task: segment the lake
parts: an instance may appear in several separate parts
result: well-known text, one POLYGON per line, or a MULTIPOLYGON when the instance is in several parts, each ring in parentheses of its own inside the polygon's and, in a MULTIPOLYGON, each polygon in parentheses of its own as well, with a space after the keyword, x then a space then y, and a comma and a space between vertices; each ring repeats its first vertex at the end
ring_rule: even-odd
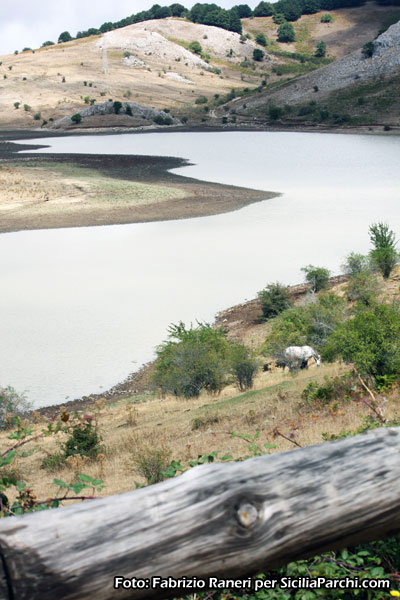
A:
POLYGON ((10 233, 0 235, 1 312, 0 385, 11 385, 31 399, 36 408, 108 389, 154 356, 154 347, 165 338, 168 324, 181 320, 195 323, 196 319, 210 322, 219 310, 251 298, 268 283, 276 281, 291 284, 302 281, 301 267, 310 263, 327 267, 336 275, 344 258, 350 251, 368 252, 368 225, 377 220, 387 221, 398 233, 400 189, 400 136, 384 136, 262 132, 208 132, 204 133, 160 133, 54 138, 28 141, 52 146, 39 152, 126 154, 177 156, 189 159, 195 165, 175 170, 179 174, 210 181, 279 192, 284 195, 227 214, 193 219, 152 223, 10 233))

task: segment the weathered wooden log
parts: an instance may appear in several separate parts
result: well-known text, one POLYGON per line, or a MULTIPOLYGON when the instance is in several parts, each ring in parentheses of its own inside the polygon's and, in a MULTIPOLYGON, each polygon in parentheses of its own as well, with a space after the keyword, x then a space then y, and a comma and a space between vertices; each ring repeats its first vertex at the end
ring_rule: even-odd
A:
POLYGON ((166 598, 184 593, 150 588, 152 577, 174 578, 219 576, 231 578, 250 575, 298 558, 364 541, 381 538, 400 532, 400 429, 380 429, 351 438, 241 462, 204 465, 190 470, 181 476, 156 485, 120 495, 90 501, 59 509, 4 519, 0 522, 0 543, 4 580, 0 588, 0 598, 10 600, 92 600, 166 598), (148 579, 149 589, 113 589, 115 576, 148 579))

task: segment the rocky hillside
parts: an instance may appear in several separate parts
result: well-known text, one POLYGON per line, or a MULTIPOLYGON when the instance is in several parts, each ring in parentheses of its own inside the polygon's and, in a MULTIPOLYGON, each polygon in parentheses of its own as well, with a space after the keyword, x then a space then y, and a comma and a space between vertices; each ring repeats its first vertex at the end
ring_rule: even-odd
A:
MULTIPOLYGON (((374 57, 366 59, 361 55, 361 47, 376 36, 378 32, 400 18, 400 8, 384 7, 370 3, 361 7, 331 11, 332 22, 321 23, 322 12, 303 16, 294 23, 296 40, 290 44, 277 42, 278 26, 270 16, 242 19, 243 35, 215 27, 197 24, 178 18, 150 20, 97 35, 11 55, 0 57, 0 127, 123 127, 154 126, 154 114, 146 121, 137 108, 131 116, 125 109, 128 103, 135 107, 150 107, 158 111, 167 111, 172 125, 175 118, 191 124, 252 123, 259 122, 263 124, 270 120, 269 107, 280 107, 273 120, 281 119, 309 124, 310 116, 318 121, 320 109, 331 114, 353 113, 342 105, 343 98, 331 99, 332 94, 361 85, 368 85, 383 74, 394 75, 399 66, 399 25, 393 26, 377 39, 374 57), (327 45, 326 57, 315 58, 315 44, 322 39, 327 45), (308 119, 290 109, 292 105, 312 105, 302 109, 308 119), (78 113, 85 117, 81 124, 72 122, 70 117, 78 113), (116 113, 112 107, 114 102, 123 103, 124 109, 116 113), (262 50, 262 57, 255 61, 253 52, 262 50), (262 32, 266 41, 260 44, 256 37, 262 32)), ((393 101, 400 95, 396 85, 389 84, 390 98, 380 98, 385 89, 378 82, 373 92, 379 96, 378 108, 391 102, 393 106, 386 122, 394 124, 393 116, 398 108, 393 101)), ((355 117, 363 116, 366 123, 379 113, 373 102, 367 111, 361 100, 355 117)))
POLYGON ((331 117, 351 123, 385 123, 395 126, 399 126, 400 54, 400 21, 391 26, 374 40, 370 40, 369 51, 373 56, 367 56, 367 48, 357 50, 336 61, 272 90, 267 89, 263 94, 247 100, 246 110, 241 109, 241 100, 232 101, 230 108, 244 119, 249 116, 279 121, 296 122, 313 120, 322 123, 331 117), (320 112, 329 113, 326 119, 320 112))

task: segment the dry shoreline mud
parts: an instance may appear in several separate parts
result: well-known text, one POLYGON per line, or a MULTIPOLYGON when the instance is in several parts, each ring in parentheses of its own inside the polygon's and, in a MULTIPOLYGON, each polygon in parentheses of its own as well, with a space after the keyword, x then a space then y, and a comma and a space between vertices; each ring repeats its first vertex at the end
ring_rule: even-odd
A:
MULTIPOLYGON (((57 179, 57 170, 69 165, 79 173, 97 172, 99 176, 97 184, 101 186, 101 177, 106 177, 111 191, 105 202, 99 202, 96 193, 87 194, 79 179, 64 179, 68 184, 62 191, 66 197, 54 199, 43 193, 28 203, 22 194, 8 206, 5 202, 0 207, 0 232, 53 228, 121 224, 180 219, 219 214, 236 210, 249 204, 275 197, 277 193, 206 182, 170 173, 170 169, 189 165, 188 161, 181 158, 119 155, 53 154, 35 154, 34 150, 41 146, 19 145, 1 140, 28 138, 27 131, 0 133, 0 169, 6 172, 9 165, 21 177, 20 187, 30 183, 30 174, 40 180, 42 173, 54 171, 53 180, 57 179), (112 195, 112 180, 131 184, 146 190, 150 199, 144 202, 137 199, 129 196, 129 188, 122 199, 112 195), (26 171, 33 166, 36 171, 26 171), (19 154, 22 149, 30 152, 19 154), (40 171, 41 163, 44 170, 40 171)), ((31 132, 31 136, 38 136, 38 132, 31 132)))

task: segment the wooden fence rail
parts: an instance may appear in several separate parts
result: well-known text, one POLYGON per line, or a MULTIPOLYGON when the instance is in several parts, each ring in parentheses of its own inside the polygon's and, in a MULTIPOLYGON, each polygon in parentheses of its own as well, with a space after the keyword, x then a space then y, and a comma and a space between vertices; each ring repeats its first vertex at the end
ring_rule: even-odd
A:
POLYGON ((238 463, 222 463, 199 466, 174 479, 132 492, 73 505, 68 507, 4 519, 0 522, 0 542, 2 573, 0 588, 0 600, 69 600, 152 599, 183 595, 184 591, 150 587, 154 577, 172 578, 194 577, 206 579, 210 576, 230 578, 245 577, 289 561, 326 550, 396 534, 400 531, 400 429, 379 429, 352 438, 258 458, 238 463), (115 576, 149 580, 135 583, 146 587, 134 589, 113 589, 115 576))

